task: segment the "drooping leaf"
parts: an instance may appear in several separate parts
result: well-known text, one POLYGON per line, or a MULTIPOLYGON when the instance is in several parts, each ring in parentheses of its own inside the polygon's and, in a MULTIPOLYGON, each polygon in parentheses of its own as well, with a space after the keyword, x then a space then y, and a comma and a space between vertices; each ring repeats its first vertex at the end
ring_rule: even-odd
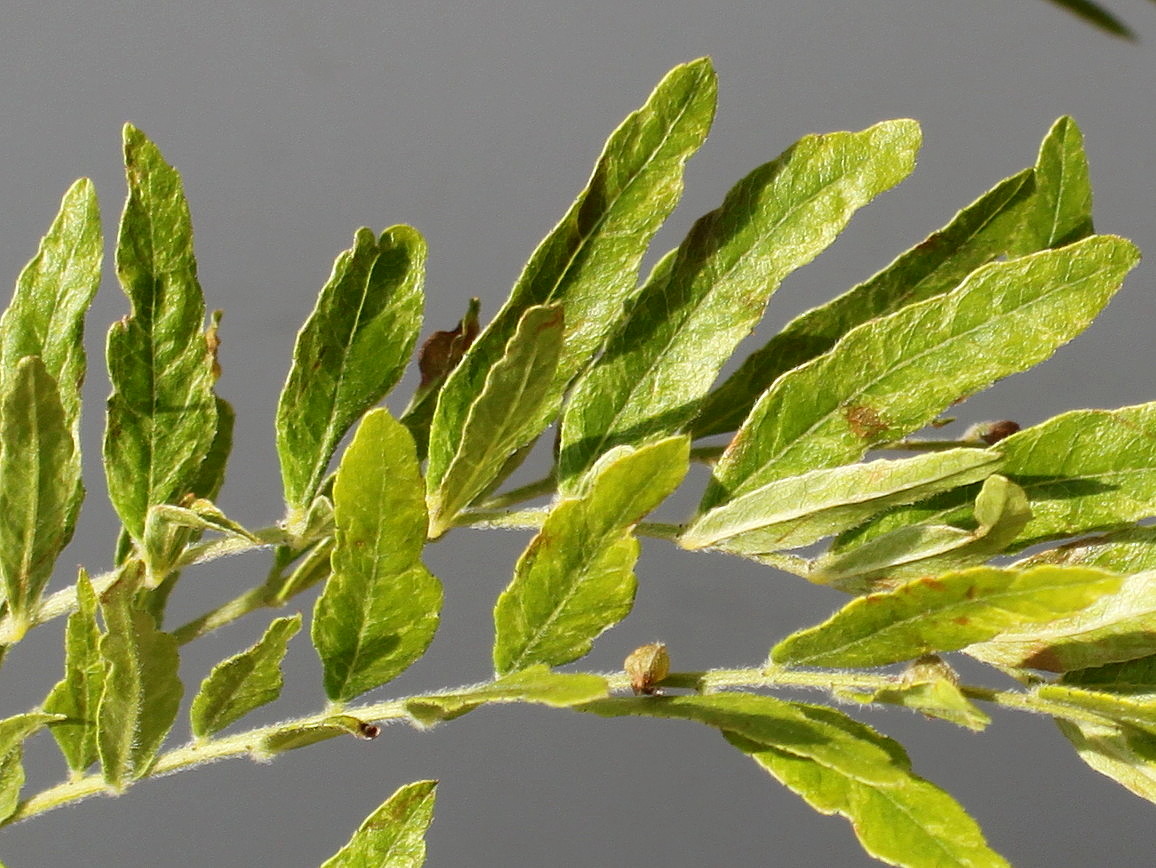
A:
POLYGON ((218 664, 203 682, 192 703, 190 714, 192 733, 195 738, 205 738, 228 726, 254 709, 277 699, 283 686, 283 679, 280 667, 286 652, 288 642, 300 629, 301 617, 299 613, 291 617, 278 618, 271 623, 260 640, 250 648, 218 664))
POLYGON ((65 635, 65 676, 50 692, 43 706, 46 712, 62 715, 64 719, 52 726, 51 731, 71 770, 81 772, 98 760, 97 729, 98 706, 104 686, 105 666, 99 645, 101 635, 97 621, 97 599, 87 574, 82 568, 77 579, 77 610, 68 617, 65 635))
POLYGON ((365 820, 347 844, 332 857, 322 864, 322 868, 419 868, 424 864, 426 852, 424 837, 433 817, 437 781, 427 780, 409 784, 400 788, 383 804, 365 820))
POLYGON ((16 715, 0 721, 0 822, 8 818, 16 809, 25 778, 22 760, 23 741, 33 733, 47 724, 59 719, 58 715, 36 712, 30 712, 16 715))
MULTIPOLYGON (((873 785, 843 773, 839 769, 775 746, 765 746, 736 734, 724 733, 731 744, 748 755, 784 785, 801 796, 813 808, 823 814, 836 814, 847 817, 865 852, 890 864, 915 868, 1007 868, 1008 862, 988 846, 979 826, 949 794, 928 781, 910 773, 902 783, 890 786, 873 785)), ((896 743, 888 741, 897 753, 902 750, 896 743)))
POLYGON ((459 717, 485 704, 515 702, 532 702, 558 708, 573 707, 605 697, 609 689, 605 679, 593 674, 551 672, 546 665, 533 665, 503 677, 482 688, 463 693, 432 695, 406 701, 406 710, 419 725, 427 727, 459 717))
POLYGON ((1093 231, 1092 208, 1092 191, 1082 133, 1072 117, 1063 116, 1054 123, 1042 143, 1034 169, 1036 189, 1020 232, 1017 244, 1008 250, 1009 255, 1022 255, 1044 249, 1061 247, 1091 235, 1093 231))
POLYGON ((455 329, 435 331, 423 344, 419 353, 418 364, 421 377, 420 382, 406 409, 400 418, 414 437, 419 460, 426 457, 430 427, 438 396, 445 381, 477 337, 480 328, 479 321, 480 301, 473 297, 468 306, 467 311, 455 329))
POLYGON ((915 661, 892 685, 867 692, 855 690, 840 690, 837 695, 842 699, 866 703, 885 703, 910 708, 930 718, 941 719, 975 731, 981 731, 991 722, 991 718, 963 694, 954 672, 937 656, 931 655, 915 661))
POLYGON ((87 370, 83 344, 84 318, 100 282, 103 246, 99 207, 94 186, 88 179, 79 179, 64 195, 59 212, 41 243, 39 250, 20 275, 12 301, 0 321, 0 376, 6 377, 15 371, 17 363, 26 356, 40 356, 48 373, 57 384, 70 431, 78 432, 81 404, 81 387, 87 370))
POLYGON ((311 636, 323 663, 325 691, 330 699, 341 703, 393 679, 424 653, 436 631, 442 599, 441 583, 421 564, 420 555, 425 541, 427 519, 422 482, 412 437, 404 426, 379 407, 365 415, 343 457, 333 489, 336 541, 332 556, 333 572, 316 604, 311 636))
POLYGON ((932 421, 946 407, 1008 375, 1040 362, 1085 328, 1115 292, 1137 260, 1136 248, 1127 241, 1109 236, 1095 236, 1063 248, 981 267, 950 293, 909 306, 851 330, 827 353, 780 377, 761 398, 717 464, 702 506, 705 510, 776 479, 856 460, 870 447, 901 437, 932 421))
POLYGON ((1091 0, 1049 0, 1054 4, 1070 12, 1103 32, 1128 39, 1136 39, 1135 34, 1127 25, 1104 6, 1091 0))
POLYGON ((1156 572, 1148 571, 1125 576, 1118 591, 1100 598, 1080 612, 1042 624, 1006 632, 988 641, 968 647, 967 654, 994 665, 1066 672, 1140 657, 1156 652, 1156 572))
POLYGON ((493 367, 500 361, 524 313, 533 306, 562 303, 566 326, 561 356, 539 407, 523 428, 528 443, 540 433, 557 412, 569 382, 586 367, 620 317, 624 302, 636 292, 638 269, 651 240, 681 196, 683 166, 703 142, 713 120, 718 84, 710 60, 703 58, 674 68, 660 83, 643 106, 626 118, 607 142, 589 182, 562 220, 538 247, 516 283, 506 304, 474 343, 444 384, 430 431, 428 479, 431 491, 438 489, 458 449, 466 420, 493 367))
POLYGON ((80 458, 68 418, 55 382, 38 356, 22 358, 15 370, 1 380, 0 393, 0 572, 16 639, 27 629, 58 556, 71 537, 75 519, 77 498, 82 491, 80 458))
POLYGON ((337 257, 330 279, 322 289, 315 308, 298 335, 292 366, 277 405, 276 438, 286 500, 292 511, 303 512, 318 491, 335 448, 350 426, 398 382, 411 354, 421 326, 426 243, 416 229, 399 225, 384 230, 379 237, 365 227, 356 232, 353 247, 337 257))
POLYGON ((134 605, 135 584, 140 578, 130 575, 134 565, 128 565, 122 576, 102 598, 101 607, 107 631, 100 639, 99 650, 104 663, 105 679, 97 713, 97 740, 104 778, 109 785, 118 790, 148 772, 164 739, 176 718, 183 690, 178 674, 179 658, 177 642, 171 635, 159 631, 152 616, 134 605))
POLYGON ((1120 577, 1091 568, 1041 566, 1022 570, 980 567, 912 580, 891 590, 856 598, 821 625, 801 630, 779 642, 772 651, 772 660, 779 665, 876 667, 937 652, 957 650, 1025 624, 1050 620, 1084 608, 1101 596, 1119 589, 1120 577))
POLYGON ((997 452, 974 449, 956 449, 899 460, 883 460, 818 470, 765 484, 719 506, 699 517, 680 535, 679 544, 687 549, 713 547, 740 554, 761 553, 805 546, 856 525, 892 505, 923 499, 933 494, 985 478, 996 469, 1001 459, 997 452))
POLYGON ((549 397, 549 389, 562 349, 564 323, 561 306, 531 306, 522 318, 502 357, 495 362, 463 421, 456 452, 440 477, 439 487, 430 491, 428 501, 430 516, 430 536, 436 538, 448 528, 457 514, 499 477, 509 457, 535 435, 527 434, 529 426, 535 425, 539 409, 549 397))
POLYGON ((1082 760, 1095 770, 1116 781, 1137 795, 1156 803, 1156 735, 1125 725, 1120 726, 1098 725, 1085 721, 1071 721, 1057 718, 1056 722, 1060 730, 1073 744, 1082 760))
POLYGON ((829 302, 803 313, 748 358, 720 385, 708 395, 692 428, 696 437, 736 430, 758 398, 780 375, 828 351, 846 332, 876 317, 887 315, 908 305, 947 293, 978 267, 1007 252, 1014 239, 1036 186, 1030 169, 1006 179, 957 214, 950 223, 901 256, 870 279, 829 302))
POLYGON ((114 325, 108 334, 107 355, 113 391, 109 399, 104 454, 109 496, 132 540, 140 540, 149 505, 177 502, 190 491, 209 452, 217 428, 216 405, 212 392, 214 355, 203 331, 206 310, 196 274, 191 221, 179 174, 163 158, 154 144, 129 124, 123 134, 129 192, 121 222, 116 256, 118 277, 131 304, 131 314, 114 325))
POLYGON ((904 580, 979 564, 1000 553, 1019 535, 1032 516, 1025 491, 1002 475, 992 475, 985 480, 976 498, 973 515, 975 527, 971 529, 925 522, 906 526, 870 539, 858 547, 845 544, 832 547, 832 551, 816 559, 807 578, 818 583, 830 584, 850 592, 859 593, 897 584, 904 580))
POLYGON ((503 675, 539 662, 554 667, 586 655, 596 637, 627 615, 632 607, 637 583, 632 571, 639 547, 631 529, 675 489, 688 469, 689 441, 687 437, 671 437, 637 449, 621 446, 593 468, 581 495, 562 499, 555 506, 515 566, 513 580, 497 601, 495 612, 494 670, 503 675))
POLYGON ((758 168, 732 188, 722 205, 696 223, 667 267, 659 269, 634 300, 595 366, 575 384, 562 424, 559 475, 564 491, 608 448, 680 432, 696 415, 698 404, 733 351, 757 324, 769 297, 788 274, 812 260, 838 236, 856 210, 906 177, 913 170, 921 136, 918 124, 908 119, 880 123, 859 133, 842 132, 803 138, 777 159, 758 168))

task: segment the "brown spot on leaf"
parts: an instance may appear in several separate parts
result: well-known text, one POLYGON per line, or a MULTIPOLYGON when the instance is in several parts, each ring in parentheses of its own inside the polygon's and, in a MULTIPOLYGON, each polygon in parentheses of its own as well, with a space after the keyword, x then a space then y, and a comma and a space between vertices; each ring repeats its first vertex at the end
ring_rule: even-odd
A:
POLYGON ((874 440, 887 431, 888 425, 873 408, 866 405, 855 405, 843 407, 843 414, 852 432, 858 437, 865 440, 874 440))
POLYGON ((477 300, 473 299, 466 315, 453 330, 433 332, 423 345, 419 353, 418 365, 421 376, 419 388, 424 387, 437 380, 444 377, 458 365, 465 352, 472 344, 478 335, 479 329, 477 310, 477 300))

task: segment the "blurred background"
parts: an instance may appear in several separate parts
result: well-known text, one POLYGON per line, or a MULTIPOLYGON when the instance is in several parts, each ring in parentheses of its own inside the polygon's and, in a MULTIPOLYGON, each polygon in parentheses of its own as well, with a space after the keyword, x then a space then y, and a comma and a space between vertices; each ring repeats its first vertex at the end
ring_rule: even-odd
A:
MULTIPOLYGON (((472 295, 491 317, 532 251, 581 189, 606 137, 674 64, 711 54, 720 77, 720 107, 710 140, 688 166, 685 198, 654 247, 665 251, 744 174, 807 133, 863 128, 881 119, 910 116, 923 123, 925 143, 914 175, 859 214, 835 246, 783 284, 749 349, 801 311, 868 277, 1001 179, 1033 163, 1040 140, 1058 115, 1073 114, 1085 133, 1096 194, 1096 226, 1156 251, 1156 6, 1146 0, 1113 0, 1112 7, 1141 34, 1138 43, 1111 38, 1041 0, 763 0, 622 0, 587 5, 511 0, 396 2, 71 2, 6 4, 0 49, 0 280, 12 286, 75 177, 95 179, 109 239, 106 280, 89 319, 85 433, 88 503, 53 588, 72 582, 77 562, 96 572, 109 568, 116 525, 100 473, 104 332, 127 308, 111 270, 111 244, 124 195, 119 133, 125 120, 139 125, 182 172, 194 219, 201 278, 209 308, 224 308, 221 393, 237 407, 236 446, 220 506, 249 527, 267 526, 282 515, 272 416, 297 333, 338 255, 358 227, 412 223, 429 241, 427 330, 453 327, 472 295)), ((3 830, 0 857, 11 868, 60 865, 314 866, 342 845, 365 816, 404 782, 441 779, 428 865, 770 866, 870 865, 843 819, 820 817, 708 729, 675 722, 598 719, 526 707, 486 709, 427 733, 394 726, 372 743, 340 739, 287 755, 266 767, 238 759, 136 786, 119 800, 97 799, 3 830)), ((982 736, 896 710, 855 713, 908 746, 917 771, 957 796, 1014 865, 1149 866, 1156 843, 1152 807, 1084 766, 1049 721, 1001 713, 982 736)), ((784 633, 824 618, 846 598, 734 558, 689 554, 646 540, 635 613, 600 640, 584 666, 612 671, 636 645, 665 640, 678 670, 757 664, 784 633)), ((1115 302, 1088 332, 1036 370, 1007 380, 956 409, 962 421, 1011 418, 1030 424, 1071 408, 1131 405, 1156 398, 1151 331, 1156 320, 1151 259, 1135 270, 1115 302)), ((428 550, 427 563, 447 586, 442 628, 428 656, 380 693, 386 697, 488 678, 491 608, 528 536, 523 533, 457 531, 428 550)), ((38 629, 4 661, 3 716, 35 706, 59 676, 61 629, 38 629)), ((267 563, 259 554, 188 572, 170 607, 176 625, 262 579, 267 563)), ((284 697, 253 720, 258 723, 310 712, 321 706, 320 668, 304 634, 291 643, 284 697)), ((214 663, 256 641, 273 613, 257 615, 183 651, 188 698, 214 663)), ((65 774, 50 738, 41 733, 26 746, 30 789, 53 783, 65 774)), ((410 375, 387 404, 400 411, 415 380, 410 375)))

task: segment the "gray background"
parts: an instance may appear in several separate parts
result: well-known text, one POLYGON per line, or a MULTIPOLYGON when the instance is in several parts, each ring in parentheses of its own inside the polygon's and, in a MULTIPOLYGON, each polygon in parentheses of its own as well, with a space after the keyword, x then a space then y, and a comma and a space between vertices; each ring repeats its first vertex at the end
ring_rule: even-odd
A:
MULTIPOLYGON (((785 283, 761 334, 866 277, 999 180, 1032 162, 1040 139, 1057 115, 1073 113, 1086 133, 1097 197, 1097 226, 1154 249, 1156 8, 1142 0, 1112 0, 1149 41, 1134 46, 1102 36, 1039 0, 816 0, 552 2, 248 3, 152 2, 6 3, 0 37, 0 278, 14 282, 75 176, 96 180, 110 238, 124 197, 118 137, 126 119, 142 127, 183 172, 196 226, 201 275, 209 306, 225 308, 220 392, 238 407, 237 442, 223 508, 253 527, 279 518, 279 477, 271 438, 273 411, 298 327, 355 227, 409 222, 430 241, 428 327, 451 327, 471 294, 492 314, 533 248, 580 190, 607 134, 675 64, 710 53, 720 74, 720 109, 711 139, 689 166, 685 199, 655 248, 666 249, 740 177, 806 133, 861 128, 881 119, 910 115, 924 123, 925 144, 916 174, 863 212, 829 252, 785 283)), ((843 820, 818 817, 710 731, 679 723, 600 720, 530 708, 488 709, 427 734, 395 726, 374 743, 336 740, 260 766, 239 759, 139 786, 119 800, 98 799, 4 831, 0 855, 10 865, 314 865, 342 844, 364 816, 400 784, 430 776, 443 780, 429 846, 430 865, 868 865, 843 820)), ((1150 806, 1083 766, 1048 721, 998 713, 988 734, 976 735, 897 711, 866 718, 908 744, 918 771, 955 793, 982 823, 992 843, 1017 865, 1149 866, 1156 839, 1150 806)), ((668 545, 647 543, 636 613, 599 643, 589 665, 610 670, 637 644, 662 638, 681 669, 757 664, 776 637, 827 615, 844 598, 732 558, 678 555, 668 545)), ((1031 374, 1012 378, 959 409, 967 419, 1012 417, 1028 424, 1069 408, 1137 403, 1152 399, 1152 264, 1146 263, 1089 333, 1031 374)), ((429 655, 386 691, 390 696, 487 677, 491 600, 505 584, 525 534, 458 532, 429 550, 428 562, 448 589, 443 627, 429 655)), ((102 402, 108 389, 100 364, 105 329, 126 308, 110 273, 90 319, 87 439, 90 505, 61 564, 107 569, 114 527, 98 468, 102 402)), ((5 715, 36 704, 58 675, 60 630, 44 627, 8 656, 3 689, 5 715)), ((252 556, 189 573, 171 608, 174 625, 262 577, 265 561, 252 556)), ((299 635, 288 660, 289 687, 266 721, 315 710, 322 695, 309 642, 299 635)), ((258 616, 186 650, 183 672, 193 686, 219 658, 253 642, 270 616, 258 616)), ((50 739, 39 735, 28 747, 32 785, 62 776, 50 739)))

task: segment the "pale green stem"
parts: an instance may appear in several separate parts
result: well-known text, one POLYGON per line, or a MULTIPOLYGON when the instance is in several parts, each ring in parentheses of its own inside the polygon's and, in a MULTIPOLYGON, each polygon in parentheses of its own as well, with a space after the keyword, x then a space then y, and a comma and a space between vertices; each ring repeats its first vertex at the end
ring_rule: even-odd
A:
POLYGON ((504 509, 534 498, 554 493, 556 489, 556 478, 552 473, 542 478, 506 492, 500 493, 478 504, 476 508, 482 511, 491 511, 504 509))

